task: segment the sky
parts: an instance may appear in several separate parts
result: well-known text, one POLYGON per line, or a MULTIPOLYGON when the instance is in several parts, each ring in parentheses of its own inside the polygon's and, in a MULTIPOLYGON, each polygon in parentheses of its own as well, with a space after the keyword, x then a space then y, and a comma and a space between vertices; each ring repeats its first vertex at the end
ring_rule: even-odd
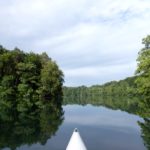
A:
POLYGON ((65 77, 65 81, 64 85, 69 86, 79 86, 84 85, 89 86, 97 84, 102 84, 114 80, 119 80, 131 76, 133 76, 136 69, 136 60, 139 52, 143 45, 141 43, 142 39, 150 33, 150 0, 72 0, 0 0, 0 44, 9 49, 13 49, 17 47, 27 52, 31 51, 37 53, 46 52, 52 59, 56 61, 60 68, 63 72, 65 77))

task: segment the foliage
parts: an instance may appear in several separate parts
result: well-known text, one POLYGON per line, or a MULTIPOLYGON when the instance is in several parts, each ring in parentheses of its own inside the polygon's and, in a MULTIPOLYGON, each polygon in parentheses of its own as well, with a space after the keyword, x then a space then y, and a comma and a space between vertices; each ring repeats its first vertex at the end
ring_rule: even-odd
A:
POLYGON ((137 79, 136 81, 138 89, 138 93, 144 97, 141 102, 141 110, 143 113, 144 111, 143 116, 147 116, 149 115, 150 117, 150 108, 149 110, 150 106, 150 35, 149 35, 145 38, 143 38, 142 43, 144 44, 144 48, 139 52, 139 55, 137 60, 138 62, 138 66, 136 71, 137 79))
POLYGON ((125 97, 137 96, 136 93, 136 87, 137 89, 135 82, 136 77, 131 77, 129 78, 124 79, 126 80, 115 81, 109 82, 103 85, 96 85, 89 87, 84 86, 76 87, 64 87, 63 90, 64 94, 64 98, 66 97, 70 97, 70 100, 72 95, 73 99, 82 99, 86 97, 91 97, 92 100, 95 97, 100 97, 113 96, 118 97, 120 96, 125 97))
POLYGON ((136 82, 137 86, 138 92, 143 97, 141 101, 140 102, 140 111, 138 112, 140 116, 144 117, 144 122, 139 122, 139 124, 142 130, 142 137, 144 141, 144 143, 148 150, 149 148, 150 150, 150 35, 146 36, 148 37, 143 38, 142 43, 144 46, 139 53, 138 58, 137 60, 138 64, 136 72, 137 78, 136 82))
POLYGON ((72 94, 70 91, 70 96, 68 95, 67 97, 64 93, 64 97, 63 101, 64 105, 70 104, 74 104, 85 105, 90 104, 96 106, 104 106, 111 109, 115 110, 119 109, 123 111, 126 111, 133 114, 137 114, 138 110, 139 97, 134 97, 120 96, 100 96, 93 93, 89 94, 84 91, 83 90, 81 94, 80 92, 80 96, 77 96, 77 95, 75 91, 77 90, 75 88, 74 91, 72 89, 72 94))
POLYGON ((14 112, 27 113, 33 112, 43 108, 45 104, 49 103, 55 107, 59 107, 61 105, 62 101, 62 93, 63 75, 62 71, 61 71, 56 63, 50 59, 46 53, 40 54, 36 54, 32 52, 28 53, 26 53, 17 48, 11 51, 6 49, 1 46, 0 47, 0 112, 0 119, 3 115, 2 114, 10 111, 14 112))
POLYGON ((135 83, 136 77, 130 77, 123 80, 109 82, 103 85, 96 85, 89 87, 84 86, 76 87, 64 87, 63 90, 64 104, 74 104, 74 103, 83 105, 90 104, 98 106, 100 105, 113 109, 120 109, 127 112, 137 114, 139 110, 139 104, 140 98, 136 91, 137 89, 137 87, 135 83))

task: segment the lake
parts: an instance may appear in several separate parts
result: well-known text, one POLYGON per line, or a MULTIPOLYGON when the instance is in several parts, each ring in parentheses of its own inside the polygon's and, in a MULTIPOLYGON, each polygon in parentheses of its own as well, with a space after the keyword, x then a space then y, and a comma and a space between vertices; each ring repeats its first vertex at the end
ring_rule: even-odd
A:
MULTIPOLYGON (((144 143, 143 139, 141 136, 141 128, 138 122, 144 122, 144 120, 138 116, 124 111, 118 110, 114 110, 101 106, 94 106, 89 104, 82 106, 84 105, 71 104, 73 105, 67 105, 63 106, 64 115, 63 120, 57 128, 52 136, 47 135, 47 141, 42 143, 36 142, 25 142, 21 144, 17 147, 17 150, 65 150, 68 143, 71 135, 74 129, 74 128, 78 128, 82 138, 86 145, 88 150, 146 150, 146 148, 143 143, 144 143)), ((13 140, 12 142, 19 142, 19 137, 13 140)), ((53 125, 55 125, 55 120, 51 120, 53 125)), ((10 149, 6 147, 2 149, 4 150, 10 149)), ((0 141, 1 143, 4 141, 0 141)))

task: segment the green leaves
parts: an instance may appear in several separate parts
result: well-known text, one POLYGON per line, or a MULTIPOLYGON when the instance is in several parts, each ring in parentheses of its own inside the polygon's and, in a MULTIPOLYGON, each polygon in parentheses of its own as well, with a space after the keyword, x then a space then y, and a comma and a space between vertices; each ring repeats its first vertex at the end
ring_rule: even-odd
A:
POLYGON ((142 40, 143 45, 144 43, 144 47, 139 53, 138 60, 137 58, 138 63, 137 70, 136 69, 136 74, 138 77, 136 81, 136 83, 138 87, 138 91, 143 98, 142 102, 141 100, 141 105, 140 105, 142 110, 144 110, 140 112, 144 112, 145 115, 149 114, 150 117, 150 108, 149 110, 150 106, 150 35, 147 36, 147 37, 142 40), (146 113, 147 112, 149 113, 146 113))
POLYGON ((145 46, 144 50, 145 49, 149 49, 150 47, 150 35, 148 35, 148 36, 142 39, 142 44, 146 45, 145 46))
POLYGON ((61 104, 62 98, 62 90, 63 78, 63 74, 56 63, 50 59, 46 53, 42 53, 41 55, 33 53, 33 52, 29 53, 25 53, 17 48, 11 51, 4 49, 1 45, 0 47, 0 109, 2 105, 5 109, 9 108, 8 106, 9 102, 11 102, 9 106, 16 110, 17 112, 22 113, 35 111, 39 109, 42 109, 44 104, 50 103, 54 106, 56 107, 61 104), (13 99, 13 101, 10 100, 13 99), (46 101, 47 103, 44 102, 46 101))

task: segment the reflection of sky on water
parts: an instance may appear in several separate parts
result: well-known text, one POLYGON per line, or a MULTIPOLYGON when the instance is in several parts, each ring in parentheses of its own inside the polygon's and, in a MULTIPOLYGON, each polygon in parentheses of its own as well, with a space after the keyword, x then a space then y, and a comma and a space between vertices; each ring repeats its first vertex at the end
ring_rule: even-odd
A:
POLYGON ((84 140, 88 148, 88 150, 145 150, 146 148, 144 147, 142 139, 140 133, 140 128, 137 123, 137 121, 143 121, 143 119, 135 115, 129 114, 129 113, 118 110, 113 110, 103 107, 97 107, 90 105, 83 106, 79 105, 68 105, 63 107, 65 112, 65 120, 63 124, 58 132, 57 131, 58 135, 64 135, 60 138, 66 137, 68 139, 70 138, 70 134, 67 133, 72 131, 75 127, 79 128, 79 129, 84 140))
POLYGON ((98 126, 102 125, 106 126, 123 127, 128 127, 132 128, 137 129, 139 130, 140 128, 141 127, 137 126, 137 120, 143 121, 142 120, 139 116, 129 114, 127 112, 123 112, 119 110, 113 111, 115 110, 108 109, 104 107, 94 107, 90 105, 83 106, 75 105, 66 105, 68 106, 64 106, 65 114, 65 123, 82 125, 93 126, 98 126))

